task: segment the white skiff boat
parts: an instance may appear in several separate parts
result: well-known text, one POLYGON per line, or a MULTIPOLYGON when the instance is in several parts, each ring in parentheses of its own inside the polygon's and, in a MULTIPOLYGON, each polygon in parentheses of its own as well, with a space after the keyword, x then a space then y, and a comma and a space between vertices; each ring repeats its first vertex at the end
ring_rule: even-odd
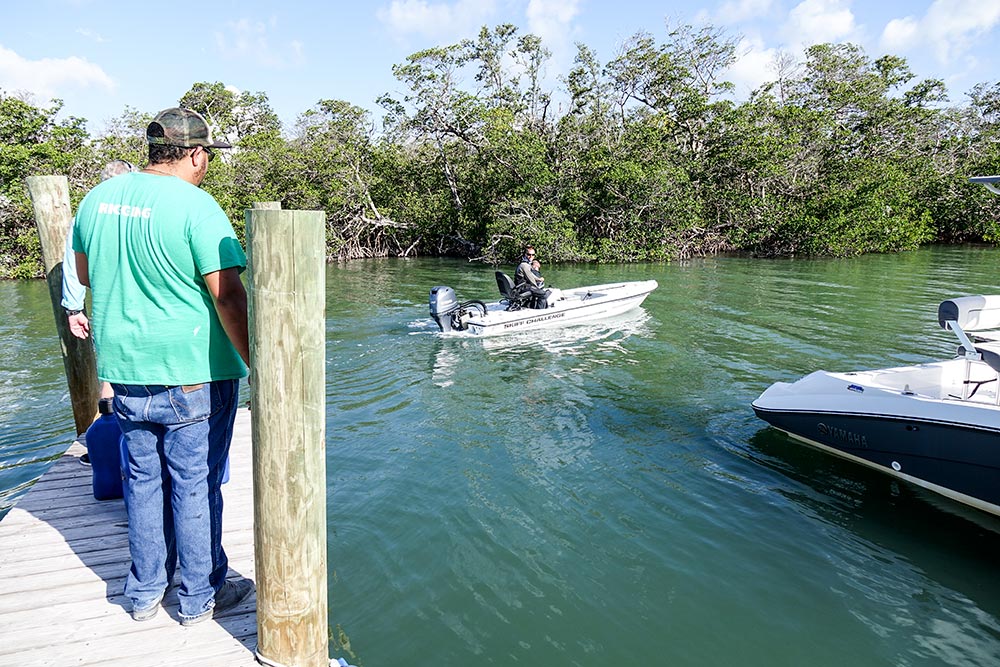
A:
POLYGON ((476 336, 490 336, 530 330, 561 327, 590 322, 619 315, 639 306, 658 285, 655 280, 613 283, 566 289, 541 290, 525 286, 515 287, 508 275, 496 271, 497 282, 502 298, 493 302, 475 300, 459 302, 452 287, 438 286, 431 288, 429 302, 430 314, 443 333, 463 333, 476 336))

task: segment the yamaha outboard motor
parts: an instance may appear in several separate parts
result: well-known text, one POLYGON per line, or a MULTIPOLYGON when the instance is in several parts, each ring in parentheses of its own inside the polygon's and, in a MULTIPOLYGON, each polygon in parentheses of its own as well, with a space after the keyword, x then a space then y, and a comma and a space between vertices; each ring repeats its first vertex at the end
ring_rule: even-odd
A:
POLYGON ((436 286, 430 290, 429 305, 430 315, 436 322, 442 332, 449 332, 453 330, 453 313, 458 310, 460 305, 454 291, 451 287, 443 286, 436 286))
POLYGON ((454 290, 446 286, 436 286, 430 291, 429 304, 430 314, 437 323, 442 332, 447 333, 454 331, 466 331, 468 327, 468 321, 473 317, 486 315, 488 308, 484 302, 477 300, 458 302, 454 290))

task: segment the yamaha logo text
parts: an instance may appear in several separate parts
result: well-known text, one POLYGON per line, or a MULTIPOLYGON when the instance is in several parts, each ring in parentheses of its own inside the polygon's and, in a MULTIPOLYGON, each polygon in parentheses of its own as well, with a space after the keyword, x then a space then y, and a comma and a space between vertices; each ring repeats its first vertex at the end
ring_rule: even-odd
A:
POLYGON ((823 435, 829 436, 834 439, 852 446, 864 448, 868 447, 866 436, 855 433, 838 427, 830 426, 821 422, 817 424, 818 431, 823 435))

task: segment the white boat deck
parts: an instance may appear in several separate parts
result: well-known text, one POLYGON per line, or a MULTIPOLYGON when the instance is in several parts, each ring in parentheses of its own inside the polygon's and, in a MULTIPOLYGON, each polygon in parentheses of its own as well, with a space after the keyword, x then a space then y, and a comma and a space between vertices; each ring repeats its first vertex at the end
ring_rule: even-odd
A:
MULTIPOLYGON (((127 540, 127 518, 122 500, 97 501, 93 498, 90 468, 77 462, 85 450, 75 442, 69 449, 0 522, 0 667, 58 666, 157 667, 208 665, 215 667, 249 667, 257 664, 253 652, 256 646, 256 596, 206 622, 185 629, 178 623, 176 588, 170 589, 156 618, 142 623, 132 621, 121 589, 130 564, 127 540)), ((230 576, 254 577, 253 532, 253 499, 249 412, 243 408, 238 412, 230 459, 231 479, 224 487, 224 545, 230 560, 230 576)))
POLYGON ((997 405, 997 372, 979 360, 968 363, 962 358, 946 360, 902 367, 838 373, 832 374, 846 381, 893 392, 934 400, 979 404, 993 406, 997 405))

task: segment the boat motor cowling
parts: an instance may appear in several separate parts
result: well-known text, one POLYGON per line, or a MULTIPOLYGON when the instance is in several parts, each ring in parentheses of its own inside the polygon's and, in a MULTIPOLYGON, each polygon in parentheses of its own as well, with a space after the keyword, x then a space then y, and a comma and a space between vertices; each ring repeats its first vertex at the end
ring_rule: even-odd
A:
POLYGON ((429 300, 430 314, 437 324, 442 332, 447 333, 454 331, 467 331, 468 323, 472 317, 485 315, 488 309, 487 305, 479 300, 474 300, 459 302, 452 288, 445 286, 438 286, 431 289, 429 300))
POLYGON ((431 289, 429 299, 429 304, 430 314, 437 324, 442 332, 448 332, 452 331, 452 315, 460 306, 453 288, 446 286, 436 286, 431 289))

